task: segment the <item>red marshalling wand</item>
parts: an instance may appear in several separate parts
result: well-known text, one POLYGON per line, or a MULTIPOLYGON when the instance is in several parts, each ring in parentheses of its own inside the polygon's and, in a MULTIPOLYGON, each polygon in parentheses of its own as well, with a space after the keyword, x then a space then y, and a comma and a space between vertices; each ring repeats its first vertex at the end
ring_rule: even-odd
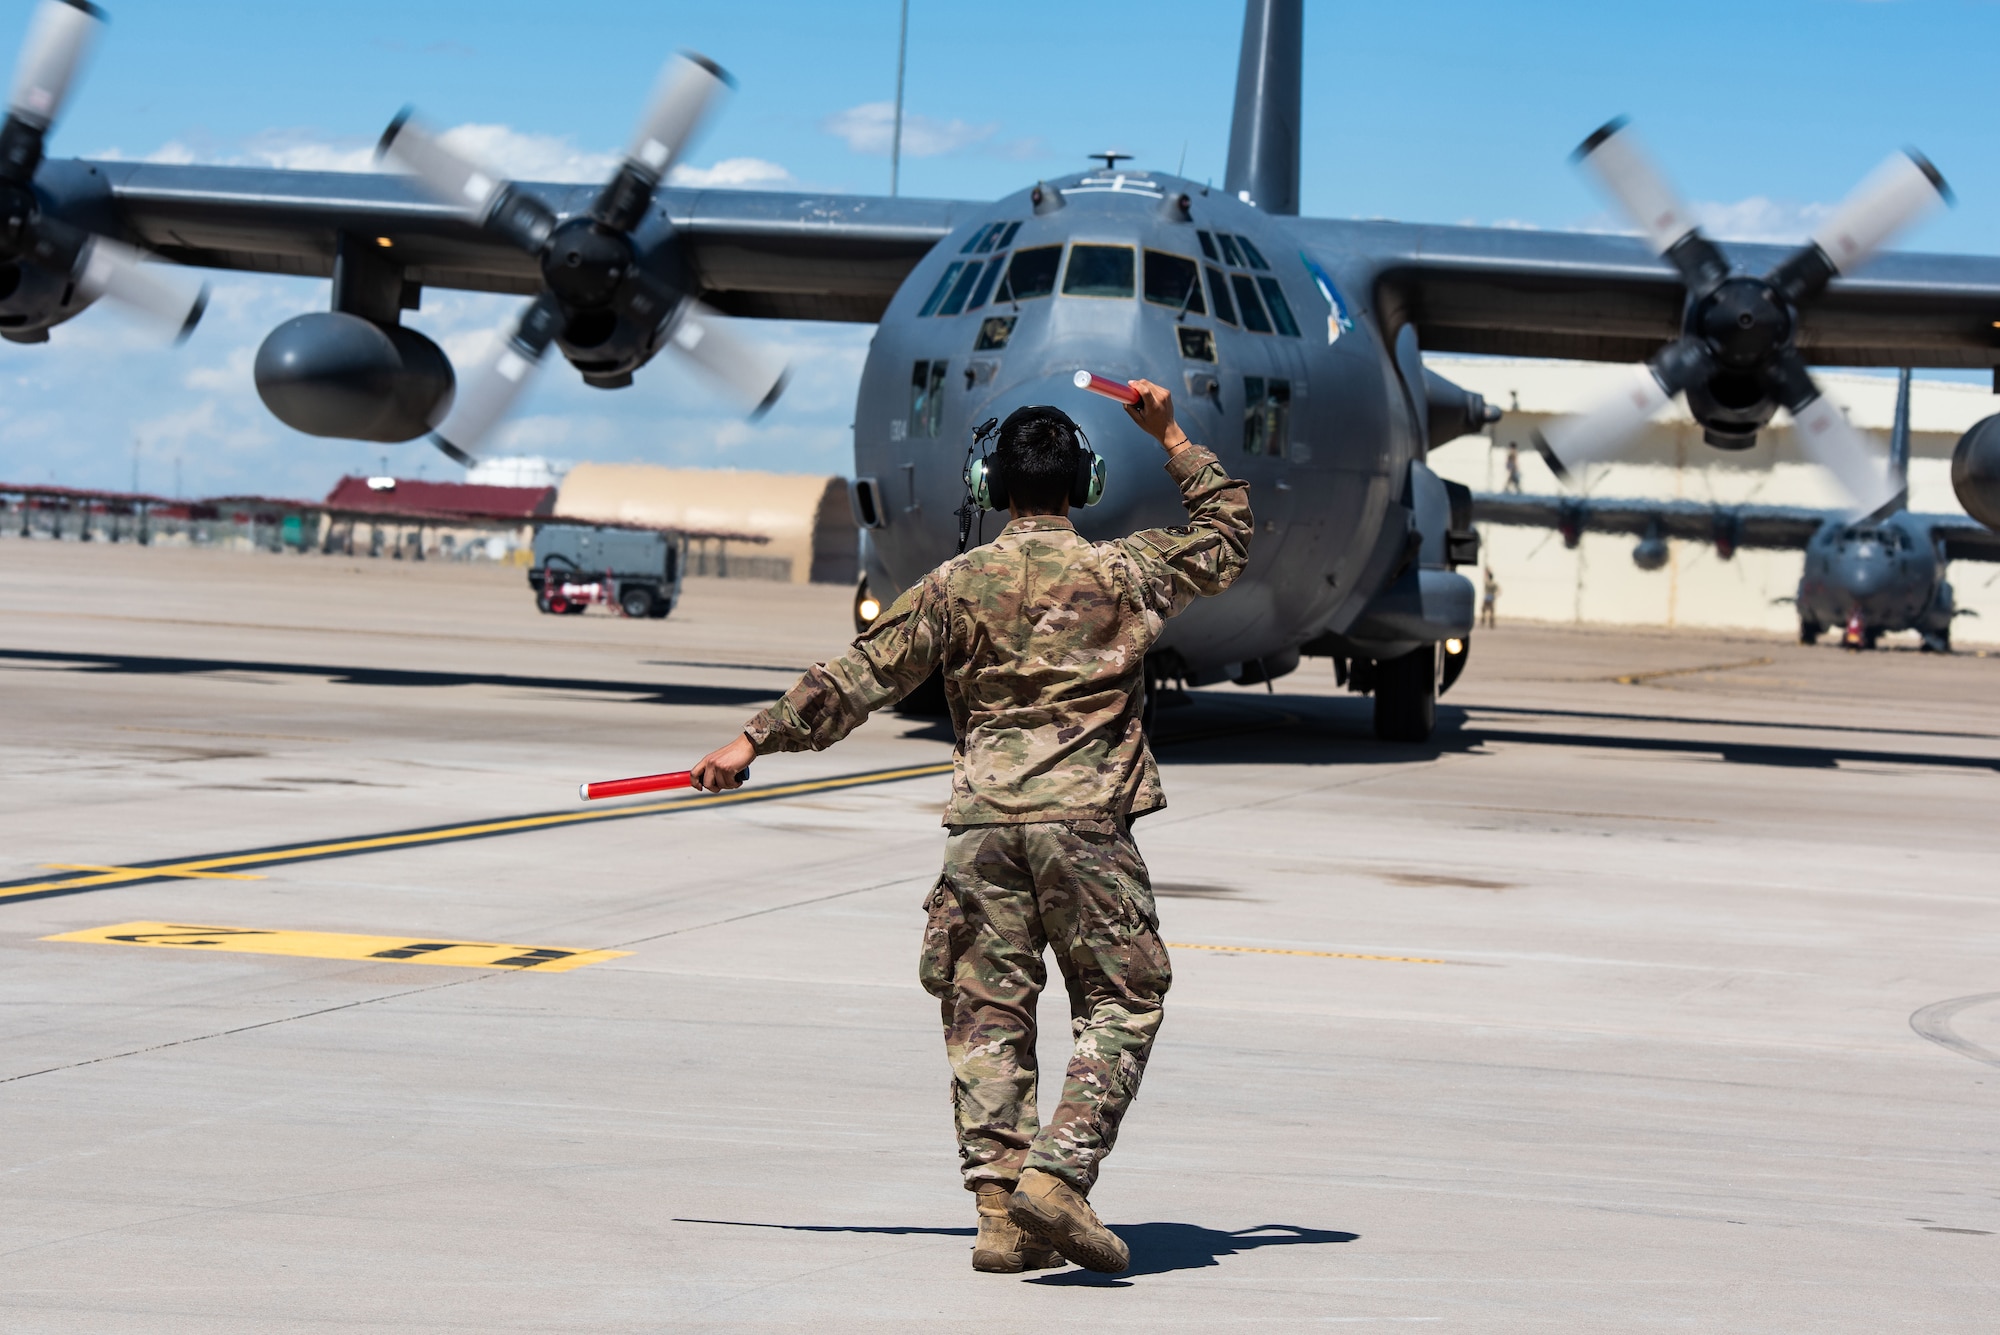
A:
MULTIPOLYGON (((588 783, 579 786, 580 798, 585 801, 693 787, 692 771, 678 771, 668 773, 588 783)), ((750 772, 747 768, 739 774, 739 778, 747 781, 750 772)))
POLYGON ((1138 404, 1141 398, 1140 393, 1126 384, 1100 376, 1086 370, 1078 370, 1072 379, 1076 388, 1090 391, 1129 405, 1138 404))

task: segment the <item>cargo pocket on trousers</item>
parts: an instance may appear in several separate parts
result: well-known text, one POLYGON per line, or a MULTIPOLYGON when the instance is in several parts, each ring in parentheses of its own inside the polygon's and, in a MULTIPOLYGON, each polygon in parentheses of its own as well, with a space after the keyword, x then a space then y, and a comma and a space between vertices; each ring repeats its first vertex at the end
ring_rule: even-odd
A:
POLYGON ((967 934, 966 919, 958 897, 945 877, 941 875, 924 904, 927 919, 919 964, 919 981, 926 992, 941 1001, 951 996, 956 961, 963 952, 967 934))

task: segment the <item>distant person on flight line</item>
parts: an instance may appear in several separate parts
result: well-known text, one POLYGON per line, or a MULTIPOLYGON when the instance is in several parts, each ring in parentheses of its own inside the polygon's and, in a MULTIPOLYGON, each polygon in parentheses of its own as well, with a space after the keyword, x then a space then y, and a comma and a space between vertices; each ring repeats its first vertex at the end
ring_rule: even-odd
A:
POLYGON ((1517 444, 1510 442, 1505 457, 1505 477, 1504 491, 1508 493, 1520 493, 1522 489, 1522 478, 1517 444))
POLYGON ((1496 605, 1500 586, 1490 567, 1483 567, 1483 591, 1480 612, 1480 623, 1490 629, 1496 625, 1496 605))
POLYGON ((1130 1253, 1086 1201, 1140 1082, 1172 976, 1146 867, 1130 835, 1130 821, 1166 805, 1142 726, 1145 657, 1171 615, 1228 587, 1244 567, 1253 526, 1246 486, 1177 426, 1168 390, 1141 379, 1131 419, 1162 445, 1190 523, 1093 544, 1076 534, 1067 509, 1082 502, 1092 457, 1070 417, 1054 407, 1019 408, 1001 426, 993 464, 1012 518, 994 541, 949 560, 907 589, 839 659, 811 668, 785 697, 693 770, 705 790, 733 789, 756 755, 825 748, 941 670, 957 742, 943 873, 929 897, 919 980, 941 1003, 964 1185, 977 1194, 974 1269, 1009 1273, 1061 1264, 1053 1252, 1102 1273, 1125 1270, 1130 1253), (1075 1041, 1058 1108, 1046 1127, 1036 1115, 1036 1002, 1048 979, 1042 954, 1051 945, 1068 989, 1075 1041))

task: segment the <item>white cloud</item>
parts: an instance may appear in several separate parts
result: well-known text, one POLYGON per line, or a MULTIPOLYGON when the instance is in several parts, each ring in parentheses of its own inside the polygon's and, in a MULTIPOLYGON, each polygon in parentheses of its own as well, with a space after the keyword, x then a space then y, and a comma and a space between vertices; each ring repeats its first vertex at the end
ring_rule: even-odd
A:
MULTIPOLYGON (((910 157, 939 156, 988 142, 998 131, 996 124, 976 125, 960 120, 941 121, 906 111, 903 120, 902 153, 910 157)), ((862 104, 828 116, 820 123, 823 130, 846 142, 851 151, 876 156, 889 156, 894 132, 894 103, 885 101, 862 104)))
POLYGON ((781 165, 757 158, 738 157, 721 160, 711 167, 703 168, 682 164, 674 167, 669 174, 669 185, 690 188, 765 188, 796 183, 791 173, 781 165))
MULTIPOLYGON (((526 133, 501 124, 467 123, 440 132, 444 144, 509 179, 553 183, 593 183, 608 180, 621 161, 621 153, 584 149, 567 136, 526 133)), ((168 140, 138 160, 182 166, 196 163, 332 172, 378 172, 386 169, 376 161, 374 140, 330 139, 304 131, 269 131, 227 147, 168 140)), ((752 157, 735 157, 704 167, 682 164, 672 170, 670 184, 694 188, 765 188, 796 183, 790 171, 780 164, 752 157)), ((115 147, 92 155, 106 160, 125 160, 128 155, 115 147)))
POLYGON ((1776 201, 1763 196, 1753 196, 1733 202, 1699 201, 1691 207, 1702 229, 1715 239, 1754 242, 1801 242, 1833 213, 1834 206, 1826 203, 1799 204, 1776 201))

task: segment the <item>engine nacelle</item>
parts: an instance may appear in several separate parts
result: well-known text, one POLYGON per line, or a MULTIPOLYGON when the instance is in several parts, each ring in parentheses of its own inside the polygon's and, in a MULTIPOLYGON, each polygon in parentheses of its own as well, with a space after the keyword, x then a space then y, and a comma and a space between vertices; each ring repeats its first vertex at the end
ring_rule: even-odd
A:
POLYGON ((47 342, 49 328, 72 318, 90 303, 77 295, 74 284, 66 277, 31 264, 0 262, 0 338, 19 343, 47 342))
POLYGON ((449 361, 438 346, 420 333, 397 325, 383 325, 344 312, 316 312, 296 317, 276 327, 260 347, 254 365, 255 382, 262 402, 281 421, 299 431, 317 436, 387 442, 408 441, 425 433, 449 411, 455 392, 455 377, 449 361))
POLYGON ((1991 529, 2000 530, 2000 414, 1979 421, 1959 438, 1952 457, 1951 480, 1960 504, 1970 516, 1991 529))

